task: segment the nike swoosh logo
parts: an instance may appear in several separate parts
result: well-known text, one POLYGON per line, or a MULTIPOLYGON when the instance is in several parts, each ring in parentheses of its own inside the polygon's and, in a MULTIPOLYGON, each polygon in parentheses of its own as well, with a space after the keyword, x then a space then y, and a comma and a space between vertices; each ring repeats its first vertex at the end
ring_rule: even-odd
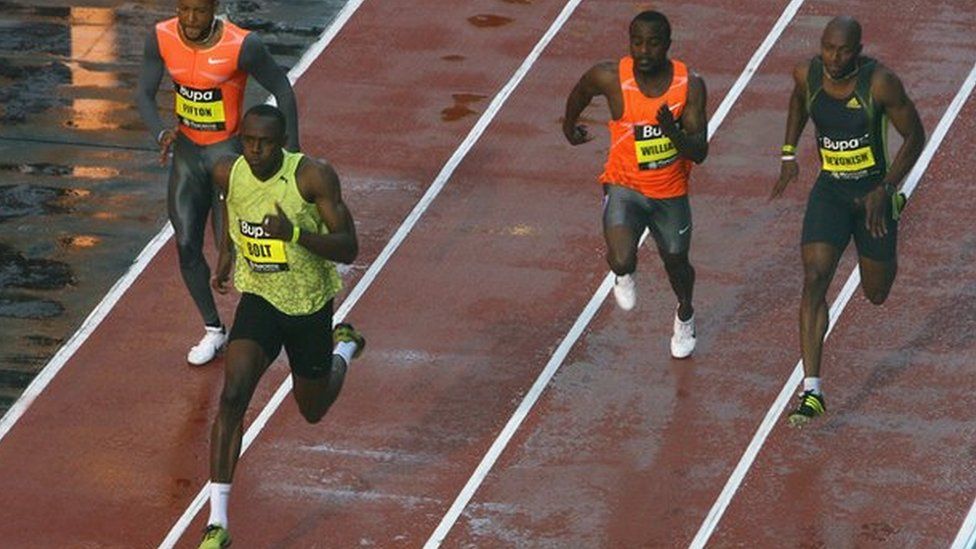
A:
POLYGON ((225 63, 230 60, 229 59, 219 58, 208 58, 208 63, 212 65, 225 63))
POLYGON ((685 233, 689 230, 690 230, 690 225, 688 225, 682 229, 679 229, 678 232, 679 235, 683 235, 685 233))

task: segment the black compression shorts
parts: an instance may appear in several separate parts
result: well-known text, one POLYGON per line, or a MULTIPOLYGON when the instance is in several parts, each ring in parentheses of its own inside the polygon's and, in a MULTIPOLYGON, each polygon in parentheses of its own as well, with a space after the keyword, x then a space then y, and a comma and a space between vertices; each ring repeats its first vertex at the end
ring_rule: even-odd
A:
POLYGON ((891 201, 886 199, 886 214, 887 234, 879 238, 873 237, 865 226, 866 215, 864 207, 856 202, 877 186, 878 181, 874 179, 847 181, 840 180, 821 174, 810 192, 803 224, 802 244, 821 242, 830 244, 842 252, 853 237, 859 255, 877 261, 890 261, 896 257, 896 250, 898 222, 893 218, 891 201))
POLYGON ((269 361, 274 361, 283 346, 287 354, 291 370, 295 376, 310 379, 319 379, 331 371, 333 347, 332 332, 333 300, 328 301, 319 311, 306 315, 288 315, 280 311, 263 298, 255 294, 243 293, 237 308, 229 340, 244 339, 254 341, 263 349, 269 361))

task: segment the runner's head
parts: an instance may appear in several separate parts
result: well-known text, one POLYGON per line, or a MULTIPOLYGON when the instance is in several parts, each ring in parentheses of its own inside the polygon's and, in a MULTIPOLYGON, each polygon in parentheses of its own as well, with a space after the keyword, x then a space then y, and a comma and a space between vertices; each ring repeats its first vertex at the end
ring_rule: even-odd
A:
POLYGON ((218 0, 177 0, 177 14, 180 28, 183 34, 188 40, 196 42, 206 40, 211 36, 215 23, 215 16, 218 0))
POLYGON ((838 16, 831 20, 825 28, 821 40, 821 53, 825 70, 830 78, 837 80, 850 76, 857 70, 857 59, 862 50, 861 37, 861 26, 856 20, 849 16, 838 16))
POLYGON ((270 105, 262 104, 249 109, 242 119, 240 135, 243 148, 243 156, 254 174, 260 177, 270 176, 279 167, 283 148, 286 142, 286 122, 283 113, 276 107, 270 105))
POLYGON ((671 29, 669 21, 662 13, 650 10, 639 13, 632 21, 629 28, 630 44, 630 52, 637 70, 642 73, 653 73, 665 68, 667 61, 667 55, 671 42, 671 29))

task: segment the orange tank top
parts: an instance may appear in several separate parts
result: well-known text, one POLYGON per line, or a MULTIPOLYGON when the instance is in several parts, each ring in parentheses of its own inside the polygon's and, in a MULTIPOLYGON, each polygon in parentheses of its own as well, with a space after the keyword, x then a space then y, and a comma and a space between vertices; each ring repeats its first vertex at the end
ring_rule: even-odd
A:
POLYGON ((222 34, 218 43, 206 49, 195 49, 186 45, 180 37, 177 17, 156 24, 156 32, 160 53, 167 69, 174 81, 175 95, 175 113, 179 123, 179 130, 197 145, 208 145, 223 141, 237 133, 247 78, 247 73, 238 69, 239 55, 248 32, 226 21, 222 21, 222 34))
POLYGON ((622 118, 608 122, 611 142, 604 170, 598 179, 602 183, 612 183, 631 188, 650 198, 672 198, 687 194, 688 180, 693 162, 680 156, 670 139, 663 135, 657 124, 657 112, 666 100, 676 120, 682 115, 687 100, 688 88, 688 71, 685 63, 672 59, 673 73, 671 85, 663 95, 658 97, 647 97, 640 90, 633 73, 633 59, 629 55, 620 60, 618 68, 624 107, 622 118))

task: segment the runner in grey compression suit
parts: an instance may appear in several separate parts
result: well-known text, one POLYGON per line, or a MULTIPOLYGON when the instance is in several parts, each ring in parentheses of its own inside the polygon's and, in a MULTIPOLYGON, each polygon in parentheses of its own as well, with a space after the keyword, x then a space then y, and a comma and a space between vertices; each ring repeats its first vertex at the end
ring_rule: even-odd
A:
MULTIPOLYGON (((224 156, 241 154, 240 142, 236 136, 215 144, 204 146, 194 143, 181 132, 177 131, 168 183, 168 214, 175 232, 182 277, 207 326, 218 327, 222 326, 210 286, 210 269, 203 255, 203 240, 207 215, 216 203, 216 194, 210 179, 211 170, 216 160, 224 156)), ((290 83, 284 71, 278 66, 257 34, 252 32, 243 40, 237 69, 247 73, 274 96, 287 121, 287 150, 298 151, 299 147, 296 100, 290 83)), ((160 118, 155 99, 166 66, 161 55, 156 33, 154 28, 146 38, 143 62, 139 78, 136 99, 138 110, 154 139, 160 142, 168 129, 160 118)), ((213 208, 215 235, 223 225, 222 214, 219 208, 213 208)))

